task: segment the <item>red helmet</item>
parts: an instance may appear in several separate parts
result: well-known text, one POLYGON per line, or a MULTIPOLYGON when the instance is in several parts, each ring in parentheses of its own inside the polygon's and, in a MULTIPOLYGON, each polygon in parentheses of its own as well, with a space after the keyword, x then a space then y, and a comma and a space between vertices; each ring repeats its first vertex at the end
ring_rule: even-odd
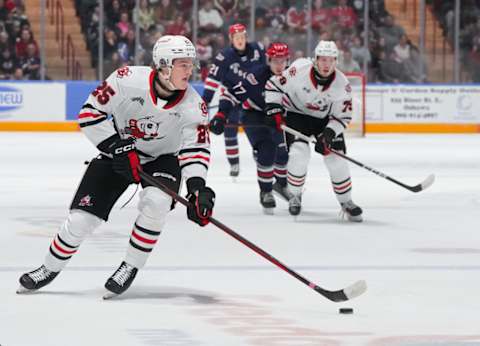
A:
POLYGON ((288 58, 290 54, 289 49, 287 44, 283 43, 275 42, 277 43, 271 43, 266 52, 266 54, 269 58, 280 57, 286 57, 288 58))
POLYGON ((231 25, 229 28, 229 35, 231 35, 237 33, 246 33, 246 26, 240 23, 238 23, 231 25))

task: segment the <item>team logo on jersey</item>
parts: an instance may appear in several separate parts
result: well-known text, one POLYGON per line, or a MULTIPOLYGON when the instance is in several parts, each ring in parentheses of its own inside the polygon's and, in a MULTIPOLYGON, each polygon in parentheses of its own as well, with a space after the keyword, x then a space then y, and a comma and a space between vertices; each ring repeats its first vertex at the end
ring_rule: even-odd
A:
POLYGON ((305 105, 306 108, 310 110, 323 112, 327 111, 329 106, 327 102, 323 99, 319 99, 316 103, 311 103, 307 102, 305 105))
POLYGON ((347 93, 351 93, 352 91, 351 85, 349 84, 348 83, 345 87, 345 89, 347 93))
POLYGON ((201 101, 203 102, 200 102, 200 107, 202 116, 207 117, 208 115, 208 110, 205 102, 201 101))
POLYGON ((142 139, 146 141, 157 140, 166 137, 164 136, 159 137, 159 132, 158 132, 161 122, 157 122, 153 120, 153 116, 150 116, 138 119, 129 119, 129 126, 126 132, 132 135, 136 138, 142 139))
POLYGON ((292 77, 296 75, 296 67, 294 66, 292 67, 287 71, 289 71, 289 75, 292 77))
POLYGON ((129 68, 128 66, 124 66, 126 67, 119 68, 117 71, 117 78, 121 78, 126 77, 132 74, 133 73, 129 68))
POLYGON ((93 203, 91 201, 91 196, 89 195, 85 195, 87 196, 82 197, 78 205, 82 207, 88 207, 93 206, 93 203))

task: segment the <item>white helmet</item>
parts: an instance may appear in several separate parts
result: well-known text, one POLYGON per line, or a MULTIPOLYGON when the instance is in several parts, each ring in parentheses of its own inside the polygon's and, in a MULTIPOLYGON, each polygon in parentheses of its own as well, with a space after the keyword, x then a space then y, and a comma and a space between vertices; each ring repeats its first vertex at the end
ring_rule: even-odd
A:
POLYGON ((338 58, 338 50, 336 45, 334 41, 325 41, 323 40, 319 42, 315 48, 315 59, 319 56, 326 56, 338 58))
POLYGON ((152 56, 154 65, 158 69, 167 67, 172 68, 174 59, 183 58, 196 58, 196 51, 194 46, 191 41, 187 38, 183 36, 179 35, 165 35, 158 39, 155 44, 153 48, 152 56))

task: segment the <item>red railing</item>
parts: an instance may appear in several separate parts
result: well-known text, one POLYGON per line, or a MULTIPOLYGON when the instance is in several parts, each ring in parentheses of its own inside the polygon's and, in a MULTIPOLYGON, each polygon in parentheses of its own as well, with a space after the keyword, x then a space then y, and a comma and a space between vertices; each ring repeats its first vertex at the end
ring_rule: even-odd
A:
POLYGON ((65 36, 65 25, 64 20, 65 16, 61 0, 47 0, 46 6, 50 16, 50 24, 55 26, 55 39, 58 44, 59 42, 60 54, 61 59, 66 59, 66 70, 67 76, 73 79, 82 79, 82 69, 81 64, 76 60, 75 47, 70 33, 65 36))

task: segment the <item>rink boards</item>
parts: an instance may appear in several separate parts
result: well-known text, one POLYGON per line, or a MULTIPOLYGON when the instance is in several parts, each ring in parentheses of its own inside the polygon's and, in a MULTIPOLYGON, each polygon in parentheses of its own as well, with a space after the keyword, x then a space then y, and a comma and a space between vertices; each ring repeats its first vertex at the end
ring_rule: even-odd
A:
MULTIPOLYGON (((367 133, 480 133, 480 85, 472 84, 444 84, 426 85, 388 84, 368 84, 366 94, 366 120, 365 127, 367 133)), ((97 81, 58 81, 44 82, 22 81, 0 82, 0 131, 79 131, 76 121, 77 113, 90 92, 98 85, 97 81)), ((203 83, 191 83, 201 95, 203 92, 203 83)))

